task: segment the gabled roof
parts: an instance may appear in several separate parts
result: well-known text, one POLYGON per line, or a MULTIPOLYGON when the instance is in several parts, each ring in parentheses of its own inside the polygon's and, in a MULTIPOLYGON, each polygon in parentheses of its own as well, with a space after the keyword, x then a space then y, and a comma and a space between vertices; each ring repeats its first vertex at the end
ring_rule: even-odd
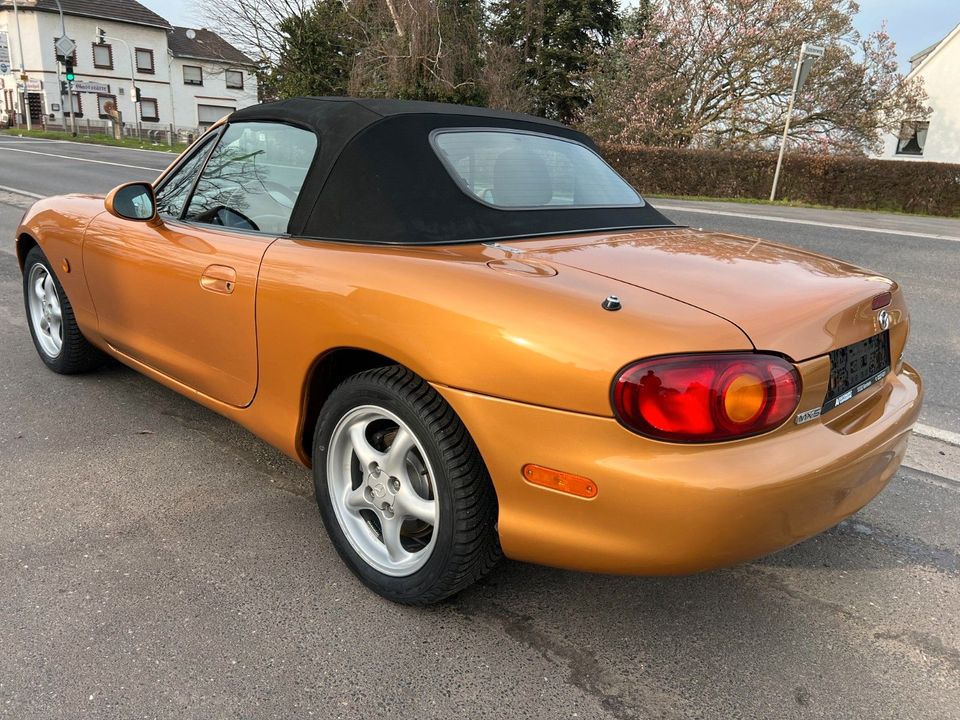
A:
POLYGON ((215 33, 206 29, 196 29, 174 26, 168 33, 168 47, 174 57, 225 62, 254 67, 256 63, 239 50, 215 33))
POLYGON ((942 38, 923 50, 915 54, 908 59, 911 65, 911 69, 928 56, 943 40, 942 38))
MULTIPOLYGON (((84 17, 124 22, 167 29, 171 24, 163 18, 135 0, 60 0, 65 15, 84 17)), ((19 10, 35 10, 44 12, 59 13, 56 0, 18 0, 19 10)), ((12 8, 12 0, 0 0, 0 7, 12 8)))
POLYGON ((911 66, 908 76, 913 76, 934 56, 960 34, 960 24, 957 24, 944 38, 912 56, 909 59, 911 66))

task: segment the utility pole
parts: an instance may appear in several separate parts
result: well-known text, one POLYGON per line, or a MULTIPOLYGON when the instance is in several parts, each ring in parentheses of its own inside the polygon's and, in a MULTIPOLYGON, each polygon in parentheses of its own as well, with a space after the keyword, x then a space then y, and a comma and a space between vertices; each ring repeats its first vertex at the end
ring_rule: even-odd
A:
MULTIPOLYGON (((60 15, 61 23, 61 37, 56 39, 57 52, 63 56, 72 55, 72 53, 60 53, 60 43, 66 41, 72 42, 66 33, 64 16, 60 0, 55 0, 60 15)), ((60 91, 61 105, 61 111, 64 128, 66 128, 66 106, 61 78, 59 57, 56 67, 57 71, 57 83, 60 91)), ((71 124, 74 129, 75 136, 75 119, 73 116, 72 91, 72 83, 68 81, 66 101, 69 102, 72 122, 71 124)))
POLYGON ((20 63, 20 80, 23 86, 21 97, 21 108, 26 118, 27 131, 31 130, 31 116, 29 106, 29 100, 27 88, 27 77, 25 69, 24 55, 21 28, 20 27, 18 11, 18 0, 13 0, 14 15, 17 32, 20 63))
POLYGON ((775 200, 780 173, 793 110, 796 97, 806 78, 814 61, 825 53, 822 46, 810 45, 804 42, 801 46, 798 62, 795 71, 791 95, 788 107, 784 130, 781 143, 772 187, 769 199, 771 202, 775 200))

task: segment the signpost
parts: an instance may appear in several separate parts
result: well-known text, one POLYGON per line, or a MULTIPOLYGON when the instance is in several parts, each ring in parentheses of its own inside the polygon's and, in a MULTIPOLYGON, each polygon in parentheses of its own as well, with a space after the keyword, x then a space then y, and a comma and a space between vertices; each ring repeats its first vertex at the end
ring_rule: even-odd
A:
MULTIPOLYGON (((22 34, 19 19, 19 13, 18 0, 13 0, 14 18, 16 27, 19 53, 19 60, 21 79, 24 83, 27 79, 25 72, 25 67, 22 34)), ((31 130, 31 115, 29 107, 29 99, 25 92, 21 96, 21 111, 25 117, 26 121, 27 131, 31 130)))
POLYGON ((814 62, 824 55, 825 48, 805 42, 801 44, 799 59, 794 74, 794 79, 781 143, 772 187, 769 199, 772 203, 775 200, 791 119, 797 94, 803 85, 814 62))
MULTIPOLYGON (((73 102, 74 82, 72 75, 72 59, 76 49, 76 43, 65 34, 65 27, 62 35, 55 40, 55 49, 58 57, 57 74, 58 83, 61 88, 61 99, 63 103, 63 113, 64 127, 66 123, 66 107, 70 107, 71 125, 72 134, 76 135, 74 106, 73 102), (65 85, 59 82, 60 78, 59 62, 62 62, 67 70, 67 80, 65 85)), ((61 13, 61 21, 63 22, 61 13)))
POLYGON ((12 64, 9 42, 9 36, 7 30, 2 30, 0 33, 0 75, 5 75, 11 72, 12 64))
MULTIPOLYGON (((60 80, 60 67, 57 63, 57 80, 61 90, 61 101, 69 102, 72 134, 76 137, 76 120, 71 87, 72 79, 72 60, 76 50, 76 43, 66 35, 65 18, 60 0, 55 0, 61 20, 61 36, 56 39, 55 44, 58 59, 62 56, 64 65, 67 71, 66 93, 64 93, 64 85, 60 80)), ((66 104, 63 104, 63 116, 64 128, 66 124, 66 104)))

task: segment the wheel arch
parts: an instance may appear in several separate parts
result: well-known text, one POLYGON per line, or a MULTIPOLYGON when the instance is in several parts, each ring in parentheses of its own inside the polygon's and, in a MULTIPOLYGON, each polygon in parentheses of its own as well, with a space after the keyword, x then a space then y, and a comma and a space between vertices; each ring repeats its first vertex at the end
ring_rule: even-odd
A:
POLYGON ((304 382, 304 392, 297 441, 297 450, 308 465, 312 465, 313 434, 322 407, 333 390, 344 380, 354 374, 379 367, 403 364, 387 356, 363 348, 353 347, 338 347, 325 352, 314 361, 304 382))
POLYGON ((23 272, 27 255, 33 247, 39 247, 39 242, 30 234, 26 232, 21 232, 16 239, 16 253, 19 267, 21 272, 23 272))

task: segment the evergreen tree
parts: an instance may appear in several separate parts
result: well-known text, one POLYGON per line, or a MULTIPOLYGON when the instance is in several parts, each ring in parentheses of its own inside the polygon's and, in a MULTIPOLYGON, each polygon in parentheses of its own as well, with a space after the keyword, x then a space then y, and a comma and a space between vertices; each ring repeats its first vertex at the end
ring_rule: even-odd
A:
POLYGON ((618 31, 620 23, 614 0, 495 0, 491 5, 491 34, 494 42, 517 49, 521 57, 520 81, 529 84, 533 110, 539 114, 566 122, 575 122, 591 101, 591 88, 587 74, 597 54, 610 43, 618 31))
POLYGON ((280 54, 265 79, 269 97, 291 97, 301 95, 346 95, 355 59, 362 45, 358 24, 340 0, 320 0, 301 14, 288 16, 277 25, 284 38, 280 54))

